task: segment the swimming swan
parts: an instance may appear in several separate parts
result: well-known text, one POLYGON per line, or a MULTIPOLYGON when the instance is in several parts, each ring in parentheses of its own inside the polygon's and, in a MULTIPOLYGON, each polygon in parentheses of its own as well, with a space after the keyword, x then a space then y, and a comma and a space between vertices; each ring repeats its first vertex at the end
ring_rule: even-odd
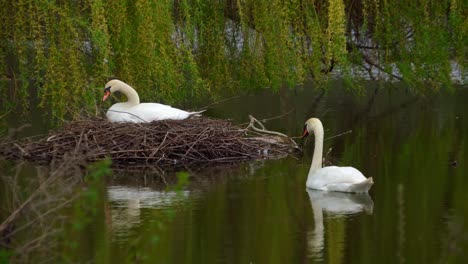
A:
POLYGON ((315 145, 313 157, 306 184, 307 188, 325 191, 332 191, 358 193, 367 193, 373 184, 373 177, 367 178, 358 170, 352 167, 343 167, 331 166, 322 168, 322 163, 323 141, 324 133, 323 126, 320 120, 316 118, 311 118, 306 121, 304 128, 304 133, 303 137, 306 137, 310 133, 314 133, 315 137, 315 145))
POLYGON ((118 91, 122 93, 127 97, 128 101, 114 104, 109 109, 106 114, 109 121, 114 122, 131 122, 135 123, 155 121, 169 119, 178 120, 182 120, 192 116, 199 116, 204 110, 197 112, 189 112, 166 105, 157 103, 141 103, 137 92, 129 85, 119 80, 114 79, 110 81, 105 85, 104 94, 102 101, 104 101, 113 93, 118 91))

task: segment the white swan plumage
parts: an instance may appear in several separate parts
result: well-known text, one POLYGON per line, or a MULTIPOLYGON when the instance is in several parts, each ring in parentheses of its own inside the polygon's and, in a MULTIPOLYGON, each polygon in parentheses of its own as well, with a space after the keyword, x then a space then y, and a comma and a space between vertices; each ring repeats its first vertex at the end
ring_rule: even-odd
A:
POLYGON ((107 112, 106 115, 109 121, 114 122, 132 122, 134 123, 149 122, 169 119, 176 120, 182 120, 194 116, 199 116, 204 110, 197 112, 190 112, 186 111, 166 105, 157 103, 140 103, 139 95, 131 86, 119 80, 115 79, 108 82, 105 86, 103 100, 104 101, 113 93, 118 91, 124 94, 129 99, 125 102, 117 103, 111 106, 107 112))
POLYGON ((315 144, 313 157, 306 184, 307 188, 318 190, 327 191, 347 192, 356 193, 367 193, 373 184, 373 177, 367 178, 358 170, 352 167, 340 167, 334 166, 322 167, 323 143, 324 133, 323 126, 320 120, 316 118, 311 118, 306 121, 304 128, 304 137, 312 133, 315 135, 315 144))

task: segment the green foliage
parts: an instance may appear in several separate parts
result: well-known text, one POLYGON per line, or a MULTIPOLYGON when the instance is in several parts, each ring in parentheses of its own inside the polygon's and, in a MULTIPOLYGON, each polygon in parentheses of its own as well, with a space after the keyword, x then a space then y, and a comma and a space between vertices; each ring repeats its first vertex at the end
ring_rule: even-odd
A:
POLYGON ((172 186, 171 187, 170 189, 177 192, 181 192, 182 190, 188 186, 189 182, 189 178, 190 174, 187 172, 178 172, 176 175, 176 176, 178 180, 176 185, 172 186))
POLYGON ((352 73, 354 67, 361 67, 371 61, 389 75, 396 72, 419 93, 451 85, 451 60, 461 65, 466 61, 468 32, 466 1, 447 0, 431 1, 362 0, 358 1, 328 0, 295 0, 281 1, 231 0, 227 1, 173 0, 154 1, 150 0, 98 0, 94 1, 0 0, 0 59, 5 62, 0 64, 0 70, 15 81, 13 88, 2 87, 0 95, 25 108, 36 87, 40 106, 49 109, 56 118, 78 115, 82 110, 97 110, 102 85, 109 76, 116 76, 134 86, 145 100, 158 100, 172 103, 199 96, 215 96, 227 90, 234 91, 241 89, 278 89, 283 86, 294 87, 311 78, 322 86, 329 78, 330 72, 337 71, 350 81, 357 78, 352 73))
POLYGON ((7 264, 11 262, 9 260, 10 258, 13 254, 13 252, 9 250, 4 249, 0 249, 0 264, 7 264))
POLYGON ((331 61, 336 60, 337 62, 341 62, 346 61, 346 44, 345 27, 346 23, 345 18, 345 8, 343 0, 330 0, 328 4, 328 14, 326 34, 326 39, 327 41, 325 47, 326 51, 325 62, 326 66, 330 67, 331 61))
POLYGON ((112 171, 110 167, 113 161, 109 158, 88 165, 87 170, 89 172, 85 177, 85 182, 90 183, 98 182, 98 181, 102 180, 103 177, 110 175, 112 171))
POLYGON ((366 1, 366 14, 368 14, 367 24, 362 27, 364 33, 368 34, 382 50, 379 51, 379 60, 387 67, 387 71, 391 71, 392 64, 401 73, 403 80, 412 85, 414 89, 424 92, 428 90, 438 89, 442 86, 451 87, 451 70, 450 60, 459 61, 467 56, 462 51, 452 52, 462 45, 466 45, 466 40, 457 39, 461 36, 466 39, 467 34, 461 30, 464 22, 457 20, 452 24, 446 22, 454 17, 458 17, 456 10, 450 10, 450 5, 453 5, 453 1, 412 1, 408 2, 394 1, 366 1))

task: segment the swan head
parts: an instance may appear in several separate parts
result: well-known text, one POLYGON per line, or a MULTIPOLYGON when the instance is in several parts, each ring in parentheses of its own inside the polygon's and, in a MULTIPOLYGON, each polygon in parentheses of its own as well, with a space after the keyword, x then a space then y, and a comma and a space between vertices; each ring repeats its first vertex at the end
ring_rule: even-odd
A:
POLYGON ((318 128, 321 127, 323 127, 321 121, 317 118, 311 118, 307 120, 304 125, 304 130, 302 138, 308 137, 307 136, 318 128))
POLYGON ((121 88, 126 85, 125 83, 117 79, 113 79, 106 83, 104 90, 104 93, 102 101, 104 101, 113 93, 117 91, 120 91, 121 88))

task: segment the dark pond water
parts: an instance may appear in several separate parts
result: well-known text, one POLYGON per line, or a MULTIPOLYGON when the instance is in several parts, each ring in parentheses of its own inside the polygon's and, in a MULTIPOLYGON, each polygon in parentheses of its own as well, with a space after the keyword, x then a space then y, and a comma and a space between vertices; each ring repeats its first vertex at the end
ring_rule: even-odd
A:
POLYGON ((313 116, 320 117, 325 127, 325 138, 351 131, 353 132, 324 141, 325 152, 332 148, 326 158, 329 163, 354 166, 376 182, 368 195, 306 191, 305 182, 312 157, 313 140, 304 141, 304 156, 297 159, 265 160, 242 164, 238 166, 205 168, 191 174, 190 183, 180 191, 169 191, 162 182, 175 178, 172 174, 161 175, 150 171, 130 172, 115 171, 105 187, 104 205, 91 224, 79 234, 63 238, 77 241, 77 246, 69 258, 77 262, 115 263, 124 262, 174 263, 452 263, 468 263, 468 89, 462 87, 452 94, 445 93, 416 97, 392 84, 382 88, 370 83, 365 95, 358 97, 337 85, 326 93, 311 89, 239 97, 215 106, 207 112, 208 116, 232 119, 236 123, 248 122, 247 114, 252 114, 259 119, 285 115, 265 123, 268 129, 279 131, 292 136, 300 136, 305 119, 313 116))

